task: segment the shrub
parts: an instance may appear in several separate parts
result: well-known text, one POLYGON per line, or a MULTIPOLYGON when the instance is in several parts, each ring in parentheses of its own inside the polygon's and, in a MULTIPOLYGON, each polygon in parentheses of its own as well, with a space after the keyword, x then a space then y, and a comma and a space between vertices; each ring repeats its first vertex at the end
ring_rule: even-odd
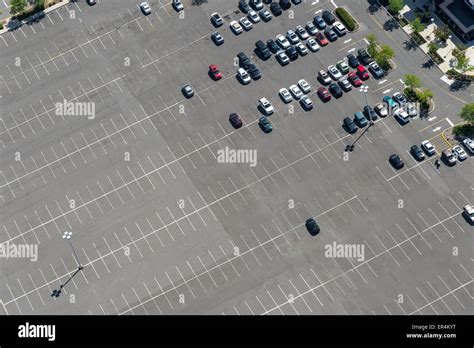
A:
POLYGON ((344 8, 340 7, 335 10, 336 14, 349 31, 351 31, 355 30, 358 25, 354 18, 344 9, 344 8))
POLYGON ((474 125, 470 124, 463 124, 461 125, 456 126, 453 128, 453 132, 456 136, 463 137, 467 137, 471 138, 474 137, 474 125))
POLYGON ((474 76, 468 75, 463 74, 459 72, 454 69, 451 69, 446 72, 446 74, 447 76, 454 79, 461 81, 473 81, 474 83, 474 76))
POLYGON ((411 38, 413 39, 416 44, 421 45, 425 43, 427 41, 418 33, 414 32, 410 34, 411 38))
POLYGON ((0 30, 3 30, 4 28, 3 24, 1 22, 0 24, 0 30))

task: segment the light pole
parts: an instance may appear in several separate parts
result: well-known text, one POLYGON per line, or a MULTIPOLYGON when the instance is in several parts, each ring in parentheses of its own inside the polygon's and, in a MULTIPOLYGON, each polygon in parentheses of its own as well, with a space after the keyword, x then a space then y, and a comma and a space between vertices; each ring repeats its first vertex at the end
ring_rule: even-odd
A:
POLYGON ((77 264, 77 269, 67 280, 64 284, 60 284, 60 285, 59 289, 54 289, 52 292, 51 296, 54 297, 59 297, 62 292, 62 290, 74 277, 77 273, 83 269, 83 267, 79 261, 78 257, 71 240, 72 232, 65 231, 62 238, 68 240, 73 252, 75 260, 77 264))
POLYGON ((434 18, 431 18, 430 21, 433 26, 433 30, 428 36, 429 39, 430 35, 434 33, 436 28, 435 29, 434 20, 435 22, 434 18))
MULTIPOLYGON (((348 152, 346 151, 352 152, 354 149, 355 145, 360 138, 368 131, 370 127, 374 125, 374 121, 372 120, 372 116, 370 112, 369 113, 369 124, 360 135, 356 138, 352 144, 348 145, 346 145, 345 151, 348 152)), ((369 109, 368 101, 366 95, 368 91, 369 88, 366 84, 359 89, 360 92, 364 94, 367 109, 369 109)))
MULTIPOLYGON (((451 48, 444 57, 445 59, 453 49, 454 48, 451 48)), ((452 35, 449 35, 448 38, 449 42, 452 38, 452 35)))

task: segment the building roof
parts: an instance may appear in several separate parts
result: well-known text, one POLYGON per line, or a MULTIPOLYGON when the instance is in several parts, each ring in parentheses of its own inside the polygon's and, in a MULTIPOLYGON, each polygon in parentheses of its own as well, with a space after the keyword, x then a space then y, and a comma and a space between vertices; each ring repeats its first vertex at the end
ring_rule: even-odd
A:
POLYGON ((461 28, 463 32, 468 33, 474 30, 474 0, 459 1, 459 0, 446 0, 439 5, 442 10, 461 28), (470 4, 469 6, 468 1, 470 4))

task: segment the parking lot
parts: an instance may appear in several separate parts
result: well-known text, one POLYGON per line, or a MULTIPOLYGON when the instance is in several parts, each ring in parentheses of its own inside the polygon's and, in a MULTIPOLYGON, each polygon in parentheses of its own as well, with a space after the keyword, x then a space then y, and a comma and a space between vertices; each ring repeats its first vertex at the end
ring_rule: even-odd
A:
MULTIPOLYGON (((366 45, 365 38, 387 17, 382 11, 369 16, 366 1, 340 1, 360 23, 360 29, 282 67, 273 57, 262 62, 253 51, 257 40, 265 41, 305 23, 325 9, 335 9, 332 1, 304 2, 266 23, 257 22, 251 30, 235 36, 228 25, 243 16, 232 2, 214 0, 197 8, 184 0, 184 19, 165 1, 149 1, 153 13, 145 17, 131 2, 119 1, 114 6, 103 0, 90 7, 83 1, 72 3, 31 24, 1 36, 0 90, 2 114, 0 129, 0 188, 1 220, 0 243, 39 244, 38 262, 27 259, 2 259, 1 314, 468 314, 472 297, 472 227, 461 214, 463 206, 473 203, 472 158, 437 169, 433 163, 448 145, 440 134, 462 120, 456 115, 473 94, 454 94, 434 68, 421 77, 435 93, 436 108, 429 119, 414 118, 403 127, 391 116, 378 119, 355 144, 353 152, 344 151, 363 131, 350 135, 341 126, 342 120, 365 107, 364 95, 355 89, 324 104, 315 93, 320 84, 316 73, 366 45), (277 93, 302 79, 309 81, 314 108, 306 112, 297 101, 285 105, 277 93), (235 56, 243 50, 261 70, 263 78, 243 86, 236 76, 235 56), (334 242, 364 245, 365 259, 325 257, 325 246, 334 242), (218 151, 225 148, 256 150, 257 165, 218 162, 218 151), (57 115, 57 102, 91 102, 95 107, 94 117, 57 115), (267 135, 259 128, 257 102, 265 96, 276 109, 270 119, 275 129, 267 135), (68 230, 83 268, 57 298, 50 296, 77 268, 72 251, 61 236, 68 230), (410 146, 428 139, 437 148, 437 154, 418 163, 409 153, 410 146), (313 216, 321 227, 321 233, 313 238, 305 229, 305 220, 313 216), (405 168, 396 171, 387 161, 393 152, 405 160, 405 168), (208 75, 208 65, 217 63, 224 78, 214 82, 208 75), (219 10, 226 24, 215 30, 208 18, 219 10), (227 117, 234 111, 245 121, 241 128, 233 129, 227 117), (181 86, 191 84, 196 94, 190 100, 183 97, 181 86), (226 43, 216 47, 209 37, 218 29, 226 43), (66 17, 74 9, 76 19, 66 17)), ((423 53, 396 50, 396 68, 381 80, 367 79, 369 105, 403 89, 405 73, 419 73, 423 53)), ((378 30, 379 41, 401 46, 403 38, 378 30)))

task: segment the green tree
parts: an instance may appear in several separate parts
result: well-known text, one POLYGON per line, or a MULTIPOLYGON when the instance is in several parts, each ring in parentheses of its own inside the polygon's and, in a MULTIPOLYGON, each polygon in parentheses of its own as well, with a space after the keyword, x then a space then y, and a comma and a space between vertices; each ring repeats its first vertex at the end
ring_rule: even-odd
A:
POLYGON ((394 14, 398 14, 404 6, 404 1, 402 0, 390 0, 388 8, 390 12, 394 14))
POLYGON ((416 75, 412 74, 406 74, 404 77, 405 84, 407 88, 413 91, 414 90, 421 87, 422 85, 420 78, 416 75))
POLYGON ((474 66, 470 64, 470 58, 466 56, 466 47, 457 47, 453 49, 452 54, 457 60, 456 68, 462 72, 463 73, 474 70, 474 66))
POLYGON ((10 3, 10 12, 13 16, 14 15, 18 14, 24 11, 27 5, 27 0, 11 0, 10 3))
POLYGON ((428 89, 424 89, 418 93, 418 99, 422 105, 423 106, 427 107, 428 105, 429 100, 431 100, 432 99, 434 95, 432 91, 428 89))
POLYGON ((410 21, 410 26, 415 33, 419 33, 425 29, 425 25, 422 23, 421 22, 419 18, 418 17, 411 22, 410 21))
POLYGON ((376 36, 377 35, 371 34, 366 37, 368 42, 367 52, 368 52, 370 56, 374 57, 378 54, 377 53, 378 40, 376 36))
POLYGON ((435 38, 441 41, 445 42, 448 38, 450 34, 450 30, 448 26, 444 25, 445 26, 437 27, 436 27, 434 32, 435 36, 435 38))
POLYGON ((391 68, 391 64, 390 61, 394 56, 394 51, 391 47, 387 45, 383 45, 380 50, 375 56, 375 60, 379 66, 383 69, 387 71, 391 68))
POLYGON ((462 119, 470 123, 471 125, 474 124, 474 103, 467 103, 469 104, 465 104, 461 111, 459 115, 462 119))
POLYGON ((439 47, 436 43, 432 42, 429 42, 428 45, 428 51, 430 55, 434 55, 436 54, 438 49, 439 49, 439 47))

